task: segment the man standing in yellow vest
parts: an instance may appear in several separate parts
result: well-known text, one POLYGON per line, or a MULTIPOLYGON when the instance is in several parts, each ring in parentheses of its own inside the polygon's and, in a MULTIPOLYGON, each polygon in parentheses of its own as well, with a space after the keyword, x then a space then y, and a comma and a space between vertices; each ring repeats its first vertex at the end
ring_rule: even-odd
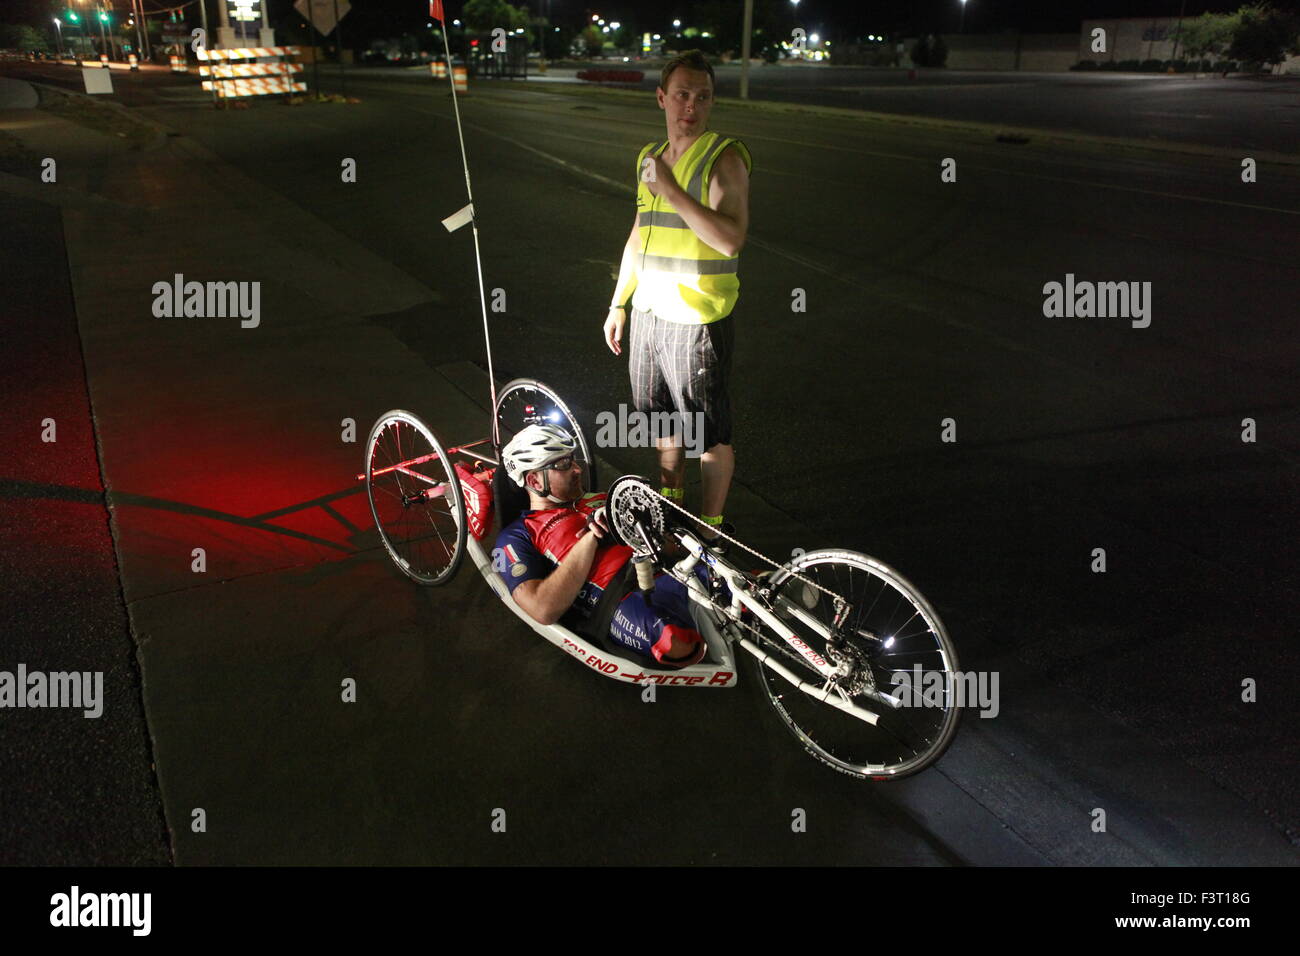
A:
MULTIPOLYGON (((671 412, 703 421, 701 520, 710 527, 722 529, 723 512, 734 469, 731 410, 728 389, 735 325, 730 317, 738 296, 738 255, 747 235, 750 153, 742 142, 707 130, 715 85, 712 67, 700 51, 687 51, 671 59, 663 68, 656 100, 666 115, 667 140, 643 146, 637 160, 637 215, 623 253, 617 286, 604 325, 605 342, 614 354, 620 355, 628 295, 633 294, 629 366, 635 408, 642 413, 671 412)), ((658 439, 662 492, 680 504, 684 495, 685 451, 680 437, 658 439)))

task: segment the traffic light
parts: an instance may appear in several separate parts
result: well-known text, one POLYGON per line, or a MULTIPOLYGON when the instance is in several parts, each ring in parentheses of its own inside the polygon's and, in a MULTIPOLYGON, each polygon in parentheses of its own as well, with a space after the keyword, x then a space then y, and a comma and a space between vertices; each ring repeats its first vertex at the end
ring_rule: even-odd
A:
POLYGON ((67 13, 68 19, 72 22, 76 23, 79 22, 79 16, 74 10, 68 10, 67 13))

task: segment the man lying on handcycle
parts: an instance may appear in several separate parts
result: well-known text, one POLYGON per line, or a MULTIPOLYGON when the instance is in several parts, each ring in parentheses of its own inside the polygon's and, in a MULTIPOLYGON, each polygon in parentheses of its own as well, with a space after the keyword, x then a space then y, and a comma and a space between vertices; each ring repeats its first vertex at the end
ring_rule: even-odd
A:
MULTIPOLYGON (((565 429, 549 424, 525 426, 502 450, 503 464, 509 477, 529 494, 530 509, 500 531, 495 545, 505 557, 505 568, 500 573, 518 606, 542 625, 556 623, 572 606, 585 620, 592 617, 606 588, 624 574, 633 549, 611 540, 604 509, 605 494, 582 492, 582 469, 575 457, 576 443, 565 429)), ((608 630, 613 641, 669 667, 683 667, 700 662, 707 649, 701 636, 692 624, 686 587, 670 574, 660 573, 648 595, 635 588, 618 602, 608 630)))

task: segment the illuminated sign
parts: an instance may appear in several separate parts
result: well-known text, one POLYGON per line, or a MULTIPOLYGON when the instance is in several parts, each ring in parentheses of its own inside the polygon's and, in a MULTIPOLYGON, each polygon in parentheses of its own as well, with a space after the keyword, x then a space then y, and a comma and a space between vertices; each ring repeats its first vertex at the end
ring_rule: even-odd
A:
POLYGON ((254 22, 262 20, 261 0, 228 0, 228 14, 231 21, 254 22))

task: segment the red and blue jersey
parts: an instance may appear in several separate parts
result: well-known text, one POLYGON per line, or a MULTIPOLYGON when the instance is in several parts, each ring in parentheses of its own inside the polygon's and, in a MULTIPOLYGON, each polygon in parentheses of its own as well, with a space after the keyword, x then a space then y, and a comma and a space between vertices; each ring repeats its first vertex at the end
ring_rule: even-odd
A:
MULTIPOLYGON (((511 592, 525 581, 546 578, 565 557, 586 529, 588 518, 605 505, 605 494, 589 493, 571 504, 537 511, 526 511, 499 533, 495 544, 504 557, 505 569, 500 574, 511 592)), ((587 613, 593 608, 609 582, 634 553, 630 547, 608 541, 599 545, 585 584, 574 605, 587 613)))

